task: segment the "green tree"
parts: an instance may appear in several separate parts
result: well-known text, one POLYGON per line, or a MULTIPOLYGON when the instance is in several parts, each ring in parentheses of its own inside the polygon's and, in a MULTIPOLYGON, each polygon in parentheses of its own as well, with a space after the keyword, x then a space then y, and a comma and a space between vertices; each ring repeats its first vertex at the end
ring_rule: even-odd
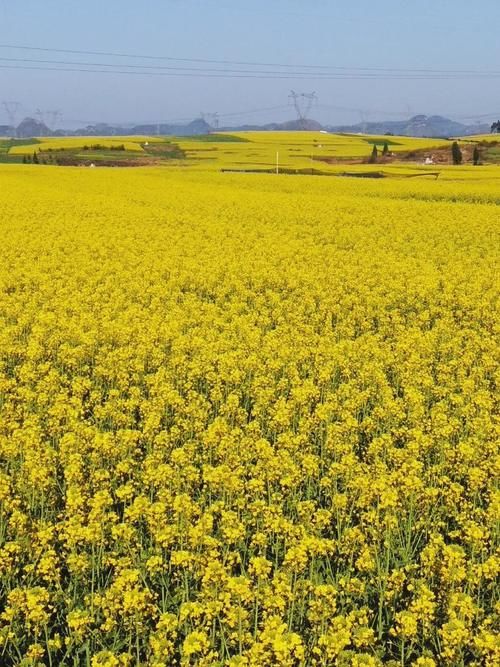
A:
POLYGON ((474 146, 473 157, 473 164, 477 166, 480 162, 480 153, 479 149, 477 145, 474 146))
POLYGON ((389 146, 387 141, 385 141, 383 146, 382 155, 385 156, 389 153, 389 146))
POLYGON ((32 160, 33 164, 39 164, 39 160, 37 152, 36 151, 33 153, 33 157, 32 160))
POLYGON ((369 161, 371 163, 376 163, 378 158, 378 151, 376 143, 375 145, 374 143, 373 148, 369 161))
POLYGON ((454 141, 451 148, 452 154, 453 164, 458 165, 462 164, 462 152, 458 143, 458 142, 454 141))

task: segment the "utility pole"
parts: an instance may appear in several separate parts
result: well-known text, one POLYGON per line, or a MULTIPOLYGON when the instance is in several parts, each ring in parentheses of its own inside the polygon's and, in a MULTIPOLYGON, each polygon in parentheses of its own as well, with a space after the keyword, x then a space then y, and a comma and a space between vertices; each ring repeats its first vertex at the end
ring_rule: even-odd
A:
POLYGON ((289 95, 289 99, 292 103, 295 109, 299 122, 301 131, 306 129, 306 121, 313 105, 318 102, 318 97, 315 92, 309 93, 298 93, 292 90, 289 95))

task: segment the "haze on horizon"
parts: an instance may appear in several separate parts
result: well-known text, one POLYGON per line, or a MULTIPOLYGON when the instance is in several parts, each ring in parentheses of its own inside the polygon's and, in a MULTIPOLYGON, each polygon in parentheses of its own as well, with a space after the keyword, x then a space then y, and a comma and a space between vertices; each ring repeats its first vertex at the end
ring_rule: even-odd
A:
MULTIPOLYGON (((473 4, 464 0, 422 0, 408 4, 396 0, 356 1, 254 0, 252 4, 234 0, 154 0, 139 5, 135 0, 94 0, 62 2, 55 0, 0 0, 0 99, 21 103, 18 118, 34 115, 37 109, 62 111, 61 127, 75 127, 94 122, 163 122, 192 119, 202 112, 218 112, 222 124, 262 123, 294 118, 294 110, 288 106, 289 91, 316 92, 320 102, 310 115, 320 122, 334 124, 407 117, 417 113, 440 114, 467 122, 493 120, 500 115, 500 68, 496 70, 500 47, 497 37, 500 9, 497 0, 481 0, 473 4), (92 55, 87 52, 132 54, 124 58, 113 55, 92 55), (138 56, 155 56, 157 60, 138 56)), ((0 124, 8 122, 6 111, 0 103, 0 124)))

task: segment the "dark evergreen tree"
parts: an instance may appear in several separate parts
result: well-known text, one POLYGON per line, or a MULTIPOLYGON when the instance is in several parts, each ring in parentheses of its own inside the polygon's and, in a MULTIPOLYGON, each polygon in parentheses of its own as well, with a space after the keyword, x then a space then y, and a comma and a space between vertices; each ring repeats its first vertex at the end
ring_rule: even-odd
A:
POLYGON ((477 145, 474 146, 473 157, 473 164, 477 166, 480 162, 480 153, 479 149, 477 145))
POLYGON ((33 164, 39 164, 39 160, 37 152, 36 151, 33 153, 33 157, 32 160, 33 164))
POLYGON ((462 153, 459 145, 458 142, 454 141, 452 145, 452 156, 453 164, 458 165, 462 164, 462 153))
POLYGON ((369 161, 371 163, 376 163, 378 158, 378 150, 376 144, 375 145, 374 143, 373 148, 369 161))
POLYGON ((387 141, 385 141, 383 146, 382 155, 385 156, 389 153, 389 146, 387 141))

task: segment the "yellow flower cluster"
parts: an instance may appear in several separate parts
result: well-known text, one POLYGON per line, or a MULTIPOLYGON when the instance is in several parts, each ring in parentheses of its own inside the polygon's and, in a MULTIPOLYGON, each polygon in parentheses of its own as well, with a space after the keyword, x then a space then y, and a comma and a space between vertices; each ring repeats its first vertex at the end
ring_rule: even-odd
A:
MULTIPOLYGON (((9 153, 13 155, 30 155, 39 150, 46 151, 52 151, 72 149, 81 149, 85 146, 98 145, 105 148, 113 148, 122 147, 127 150, 141 152, 143 151, 141 144, 146 139, 143 137, 127 137, 123 140, 116 138, 111 139, 108 137, 58 137, 56 138, 42 138, 31 144, 27 143, 20 145, 15 145, 9 149, 9 153)), ((150 142, 154 142, 156 138, 146 138, 150 142)))
POLYGON ((277 667, 498 666, 498 600, 500 495, 495 484, 500 469, 498 409, 498 177, 468 178, 468 171, 431 183, 402 180, 374 182, 165 170, 90 170, 13 166, 0 169, 0 664, 176 667, 277 667))
MULTIPOLYGON (((175 140, 186 155, 190 166, 206 170, 223 168, 236 170, 253 169, 300 169, 305 170, 313 168, 323 171, 356 171, 356 166, 347 163, 354 158, 369 158, 375 144, 381 150, 386 142, 393 153, 423 150, 428 150, 430 155, 435 148, 447 148, 451 151, 451 141, 444 139, 420 138, 398 136, 392 137, 385 136, 348 134, 333 134, 316 131, 275 131, 252 131, 250 132, 222 133, 206 137, 185 137, 175 140), (344 164, 335 166, 328 163, 337 160, 343 160, 344 164)), ((380 165, 375 165, 374 169, 380 170, 380 165)), ((366 163, 361 169, 367 171, 366 163)))

